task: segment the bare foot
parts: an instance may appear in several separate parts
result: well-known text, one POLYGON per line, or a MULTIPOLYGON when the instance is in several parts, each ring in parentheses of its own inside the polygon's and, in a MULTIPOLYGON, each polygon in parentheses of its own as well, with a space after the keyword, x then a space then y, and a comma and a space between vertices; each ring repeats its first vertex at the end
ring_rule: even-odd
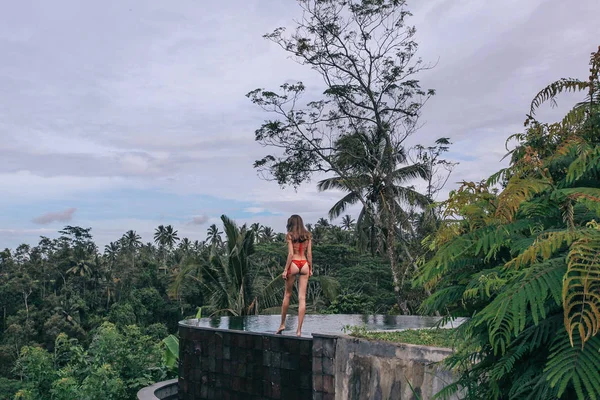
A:
POLYGON ((275 334, 281 334, 284 329, 285 329, 285 325, 281 325, 278 330, 277 330, 275 334))

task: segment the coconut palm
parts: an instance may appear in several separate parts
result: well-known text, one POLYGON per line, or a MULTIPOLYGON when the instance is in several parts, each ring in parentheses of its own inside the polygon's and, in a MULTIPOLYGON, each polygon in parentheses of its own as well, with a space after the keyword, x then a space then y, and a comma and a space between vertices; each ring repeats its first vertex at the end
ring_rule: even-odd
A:
POLYGON ((355 220, 349 215, 345 215, 342 220, 342 227, 343 229, 348 231, 353 229, 354 227, 355 220))
POLYGON ((121 249, 119 242, 112 242, 105 246, 105 249, 104 254, 107 259, 108 262, 109 270, 113 267, 117 259, 119 253, 121 249))
POLYGON ((206 241, 210 243, 211 247, 218 247, 222 244, 222 240, 221 236, 222 232, 220 232, 216 225, 217 224, 212 224, 207 230, 207 237, 206 241))
POLYGON ((180 240, 177 234, 178 232, 170 225, 164 226, 160 224, 155 231, 154 240, 158 245, 163 254, 163 265, 160 269, 167 271, 167 257, 168 253, 167 250, 172 251, 173 248, 176 242, 180 240))
POLYGON ((270 243, 274 241, 276 237, 275 233, 272 228, 267 226, 263 226, 260 233, 260 242, 265 243, 270 243))
POLYGON ((135 263, 137 250, 138 250, 142 243, 141 238, 135 231, 131 230, 125 233, 122 239, 123 246, 129 254, 131 260, 132 270, 135 270, 135 263))
MULTIPOLYGON (((370 243, 374 243, 376 237, 380 237, 375 218, 385 219, 385 211, 388 207, 386 196, 385 177, 376 160, 381 159, 383 148, 377 139, 365 134, 356 134, 343 138, 340 142, 340 148, 347 146, 353 148, 347 152, 355 152, 354 156, 348 160, 340 159, 341 166, 347 164, 347 168, 353 172, 351 178, 344 179, 338 176, 325 179, 320 181, 317 186, 320 191, 337 190, 348 193, 333 206, 329 211, 329 217, 333 219, 338 217, 350 206, 363 203, 356 225, 360 240, 367 238, 370 243)), ((424 207, 430 202, 427 197, 406 184, 415 179, 427 179, 429 172, 425 165, 417 163, 394 168, 392 175, 394 184, 392 188, 395 212, 397 219, 396 223, 405 229, 410 229, 408 215, 404 208, 405 205, 424 207)), ((397 165, 406 164, 408 160, 404 150, 399 150, 393 159, 397 165)))
POLYGON ((179 250, 180 250, 185 254, 186 254, 191 250, 193 245, 191 241, 187 238, 183 238, 179 244, 179 250))

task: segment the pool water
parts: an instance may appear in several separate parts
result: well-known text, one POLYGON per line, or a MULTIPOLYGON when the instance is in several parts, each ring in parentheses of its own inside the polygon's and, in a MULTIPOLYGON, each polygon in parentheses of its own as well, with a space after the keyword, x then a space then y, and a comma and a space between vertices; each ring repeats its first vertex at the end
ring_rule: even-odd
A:
MULTIPOLYGON (((364 315, 348 314, 316 314, 305 316, 301 335, 310 337, 312 333, 323 333, 338 334, 343 332, 345 326, 363 326, 370 331, 386 331, 437 327, 446 328, 456 327, 465 320, 459 319, 440 325, 441 318, 437 317, 421 316, 364 315)), ((185 326, 237 330, 261 333, 275 333, 280 323, 280 315, 255 315, 240 317, 214 317, 181 321, 180 324, 185 326)), ((294 335, 296 330, 297 322, 297 315, 288 315, 286 322, 286 329, 283 334, 294 335)))

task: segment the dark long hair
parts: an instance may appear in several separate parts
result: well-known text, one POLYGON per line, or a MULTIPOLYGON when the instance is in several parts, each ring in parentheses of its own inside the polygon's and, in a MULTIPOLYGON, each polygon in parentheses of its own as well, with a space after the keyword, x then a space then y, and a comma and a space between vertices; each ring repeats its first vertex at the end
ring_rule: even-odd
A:
POLYGON ((288 219, 287 224, 287 231, 289 236, 293 242, 303 242, 309 239, 311 236, 310 232, 305 228, 302 218, 298 215, 294 214, 288 219))

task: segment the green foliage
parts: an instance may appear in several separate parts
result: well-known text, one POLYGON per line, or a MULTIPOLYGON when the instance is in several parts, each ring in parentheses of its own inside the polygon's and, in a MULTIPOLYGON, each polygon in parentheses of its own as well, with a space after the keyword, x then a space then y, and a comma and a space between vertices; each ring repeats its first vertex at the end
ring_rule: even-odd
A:
POLYGON ((164 349, 165 365, 170 369, 176 369, 178 365, 177 363, 179 359, 179 340, 175 335, 170 335, 163 339, 164 349))
POLYGON ((600 191, 600 164, 598 160, 600 138, 598 82, 600 59, 600 50, 592 55, 590 81, 561 80, 541 91, 532 102, 531 114, 543 101, 550 100, 563 91, 589 89, 587 100, 575 106, 574 110, 586 109, 575 122, 573 115, 556 124, 542 124, 529 117, 525 133, 512 136, 518 143, 512 153, 511 166, 487 180, 490 185, 503 177, 504 190, 499 193, 485 184, 466 183, 445 202, 447 216, 454 219, 425 241, 435 255, 423 260, 416 283, 434 290, 434 294, 423 303, 422 310, 429 313, 437 311, 452 316, 471 315, 471 319, 459 328, 465 339, 446 363, 460 372, 460 379, 439 394, 439 398, 464 388, 469 399, 591 399, 600 398, 600 261, 600 191))
POLYGON ((327 312, 338 314, 367 314, 372 313, 375 306, 372 299, 366 296, 353 293, 339 294, 336 299, 329 305, 327 312))
POLYGON ((18 392, 23 386, 23 383, 19 380, 8 379, 0 376, 0 400, 11 400, 14 398, 14 394, 18 392))
POLYGON ((371 340, 386 341, 397 343, 402 343, 429 346, 438 347, 454 348, 461 342, 458 336, 458 330, 454 329, 411 329, 400 331, 387 332, 383 331, 378 331, 370 332, 355 328, 350 330, 350 335, 371 340))
POLYGON ((166 374, 160 345, 150 337, 142 334, 138 326, 130 325, 121 330, 111 323, 105 323, 96 332, 87 351, 75 339, 70 339, 64 334, 59 335, 55 344, 55 353, 50 353, 44 349, 24 346, 15 366, 15 371, 29 388, 22 391, 16 398, 29 396, 41 400, 83 399, 96 400, 100 395, 104 399, 122 400, 132 398, 139 389, 164 378, 166 374))

